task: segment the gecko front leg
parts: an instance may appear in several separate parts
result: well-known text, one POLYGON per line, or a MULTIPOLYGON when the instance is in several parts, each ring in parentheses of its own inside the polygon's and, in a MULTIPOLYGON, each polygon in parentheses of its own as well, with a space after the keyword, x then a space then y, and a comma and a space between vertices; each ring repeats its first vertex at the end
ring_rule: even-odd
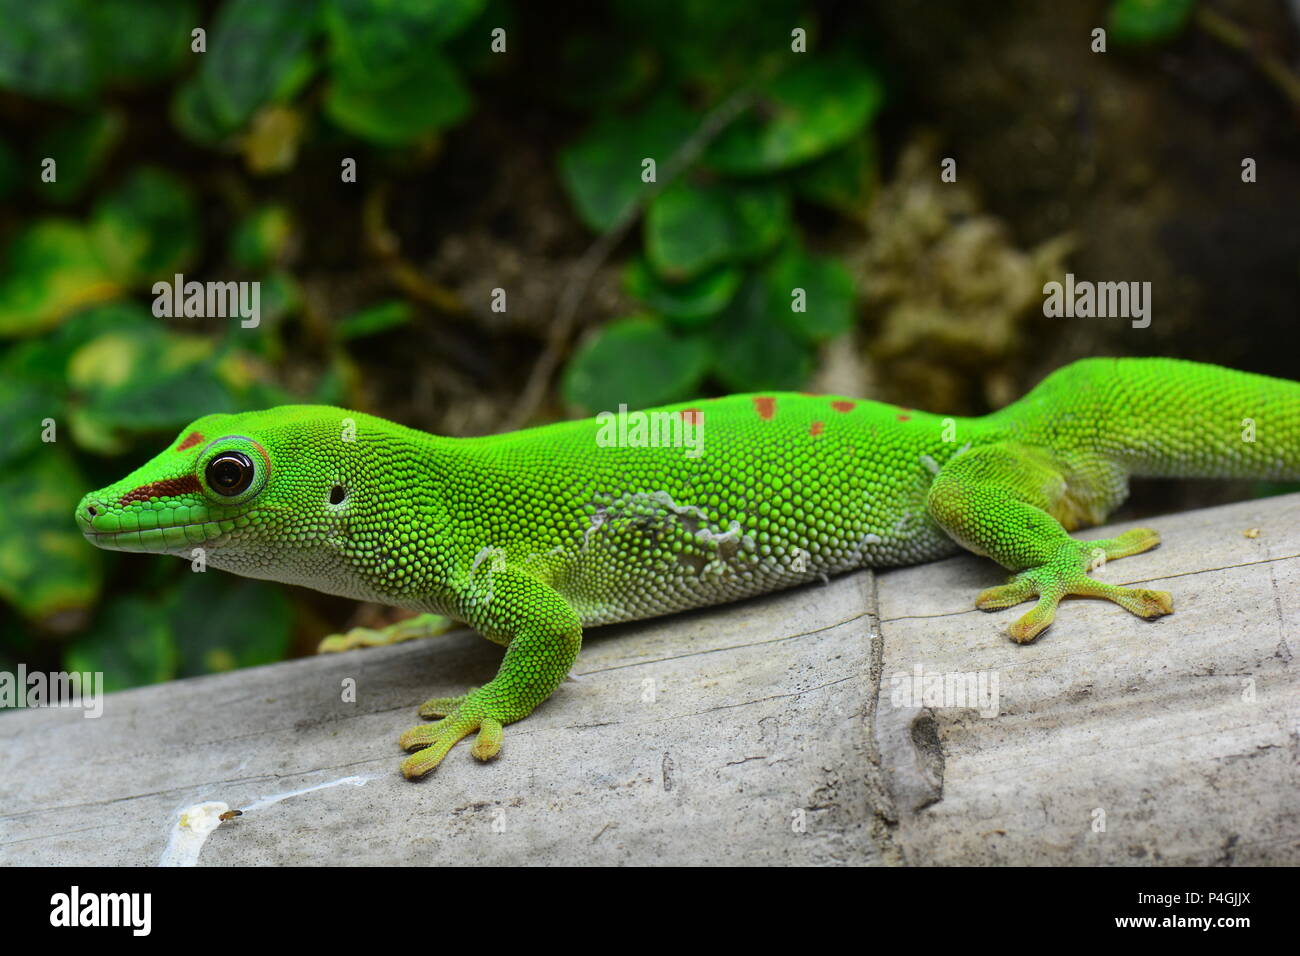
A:
POLYGON ((399 740, 403 750, 416 751, 401 764, 406 778, 419 778, 434 769, 459 740, 478 730, 472 754, 481 760, 489 760, 500 752, 505 725, 522 719, 547 698, 566 677, 581 647, 582 630, 578 615, 557 591, 526 573, 511 568, 491 573, 490 588, 470 596, 464 615, 468 623, 493 640, 508 647, 497 674, 490 682, 461 696, 428 700, 420 709, 421 716, 442 717, 435 722, 419 725, 405 732, 399 740))

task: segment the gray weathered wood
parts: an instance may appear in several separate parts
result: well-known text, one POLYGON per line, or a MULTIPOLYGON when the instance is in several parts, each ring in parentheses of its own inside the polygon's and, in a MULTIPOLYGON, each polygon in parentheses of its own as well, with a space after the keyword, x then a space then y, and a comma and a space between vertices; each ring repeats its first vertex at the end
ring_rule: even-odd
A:
POLYGON ((302 660, 109 695, 100 720, 57 709, 0 715, 0 864, 157 864, 183 809, 214 800, 248 812, 211 832, 198 857, 199 864, 748 863, 1300 863, 1299 688, 1292 659, 1300 577, 1300 495, 1157 519, 1163 547, 1107 566, 1104 579, 1172 590, 1177 613, 1157 621, 1140 621, 1107 602, 1068 600, 1051 630, 1031 646, 1012 645, 1004 628, 1023 609, 990 614, 972 610, 974 594, 1005 576, 993 563, 968 556, 878 575, 865 572, 741 604, 590 632, 572 681, 526 721, 507 727, 501 758, 481 765, 460 744, 433 775, 415 784, 400 777, 396 739, 425 697, 457 693, 492 676, 501 649, 465 632, 398 646, 302 660), (893 675, 912 675, 918 663, 926 673, 997 675, 999 715, 985 719, 973 708, 900 702, 893 675), (348 678, 356 680, 356 703, 341 699, 348 678))

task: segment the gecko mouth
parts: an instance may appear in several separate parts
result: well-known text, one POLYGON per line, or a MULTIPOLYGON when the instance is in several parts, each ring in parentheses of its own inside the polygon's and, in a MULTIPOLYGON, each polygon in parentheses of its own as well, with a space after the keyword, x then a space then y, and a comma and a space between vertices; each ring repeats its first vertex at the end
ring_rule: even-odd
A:
POLYGON ((196 546, 211 546, 222 538, 237 530, 235 522, 248 514, 243 513, 220 519, 175 525, 161 528, 111 531, 94 531, 89 521, 78 517, 85 538, 98 547, 109 550, 140 553, 183 553, 196 546))

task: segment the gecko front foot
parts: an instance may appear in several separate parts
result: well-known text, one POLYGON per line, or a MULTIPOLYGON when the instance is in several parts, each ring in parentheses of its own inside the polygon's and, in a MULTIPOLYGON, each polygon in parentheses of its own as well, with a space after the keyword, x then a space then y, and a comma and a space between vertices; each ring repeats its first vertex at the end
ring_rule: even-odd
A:
POLYGON ((484 761, 494 758, 501 748, 504 722, 499 715, 494 715, 496 698, 489 684, 458 697, 433 698, 423 704, 419 711, 422 716, 441 716, 441 720, 416 726, 402 734, 399 743, 404 750, 416 751, 401 764, 403 775, 409 779, 421 777, 434 769, 457 742, 477 730, 479 735, 470 752, 477 758, 484 761))
POLYGON ((1036 606, 1010 626, 1009 635, 1018 643, 1029 643, 1053 622, 1059 601, 1068 595, 1102 598, 1114 602, 1137 616, 1151 619, 1173 612, 1172 597, 1169 592, 1140 588, 1125 588, 1099 581, 1088 576, 1088 571, 1110 559, 1120 558, 1145 551, 1159 544, 1159 534, 1151 529, 1140 528, 1131 530, 1115 538, 1092 541, 1070 541, 1062 545, 1048 563, 1012 575, 1007 584, 988 588, 976 597, 976 606, 983 610, 998 610, 1038 598, 1036 606))

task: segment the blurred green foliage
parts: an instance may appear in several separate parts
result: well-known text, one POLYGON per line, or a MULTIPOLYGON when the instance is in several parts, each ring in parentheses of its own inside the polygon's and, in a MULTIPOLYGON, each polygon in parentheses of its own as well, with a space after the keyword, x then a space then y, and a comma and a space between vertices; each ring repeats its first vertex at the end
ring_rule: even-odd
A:
MULTIPOLYGON (((870 124, 884 102, 884 84, 859 51, 834 50, 808 55, 773 49, 769 36, 790 36, 789 24, 801 22, 796 4, 766 3, 753 14, 773 32, 746 51, 744 30, 722 45, 733 54, 750 57, 756 68, 741 88, 755 104, 705 144, 698 161, 671 183, 661 184, 656 177, 708 127, 701 111, 682 104, 717 71, 729 71, 729 59, 698 55, 688 45, 678 51, 678 70, 666 72, 645 106, 604 112, 559 158, 562 178, 585 222, 596 232, 615 228, 629 211, 644 207, 641 240, 644 252, 626 265, 624 287, 648 312, 601 328, 570 361, 561 385, 567 403, 586 412, 606 408, 617 398, 633 407, 690 398, 710 380, 736 391, 799 387, 809 375, 817 345, 851 328, 854 293, 851 277, 837 261, 806 250, 793 208, 796 198, 850 216, 862 216, 876 174, 870 124), (656 365, 629 372, 634 357, 654 350, 656 365), (638 175, 652 158, 655 177, 638 175)), ((698 37, 718 28, 718 7, 684 3, 674 7, 688 22, 686 33, 698 37)))
POLYGON ((1181 32, 1191 16, 1196 0, 1113 0, 1108 12, 1107 29, 1116 42, 1122 46, 1149 46, 1170 40, 1181 32))
MULTIPOLYGON (((823 8, 811 0, 616 0, 556 31, 546 14, 506 0, 0 0, 0 546, 0 664, 21 658, 105 672, 112 688, 275 660, 290 651, 300 607, 279 587, 223 574, 192 574, 182 561, 101 553, 84 542, 71 517, 81 494, 126 475, 198 415, 299 401, 347 403, 360 376, 356 344, 408 329, 421 313, 405 289, 377 283, 368 305, 347 316, 312 312, 309 272, 293 259, 304 231, 333 228, 277 175, 324 167, 337 182, 340 157, 368 157, 368 175, 426 170, 443 144, 507 101, 541 108, 563 134, 548 145, 552 169, 588 239, 635 222, 640 229, 622 243, 623 291, 637 305, 578 342, 558 384, 564 401, 575 413, 667 402, 706 392, 800 387, 811 373, 817 347, 853 325, 855 289, 843 265, 809 246, 803 222, 861 219, 878 176, 873 126, 887 91, 860 28, 823 29, 823 8), (155 317, 149 305, 154 284, 191 271, 194 278, 261 282, 262 322, 257 328, 155 317), (719 129, 713 112, 739 95, 746 107, 719 129), (537 51, 528 70, 510 65, 519 49, 537 51), (315 361, 292 363, 307 342, 315 361)), ((1110 27, 1135 42, 1166 38, 1186 19, 1188 2, 1117 0, 1110 27)))

